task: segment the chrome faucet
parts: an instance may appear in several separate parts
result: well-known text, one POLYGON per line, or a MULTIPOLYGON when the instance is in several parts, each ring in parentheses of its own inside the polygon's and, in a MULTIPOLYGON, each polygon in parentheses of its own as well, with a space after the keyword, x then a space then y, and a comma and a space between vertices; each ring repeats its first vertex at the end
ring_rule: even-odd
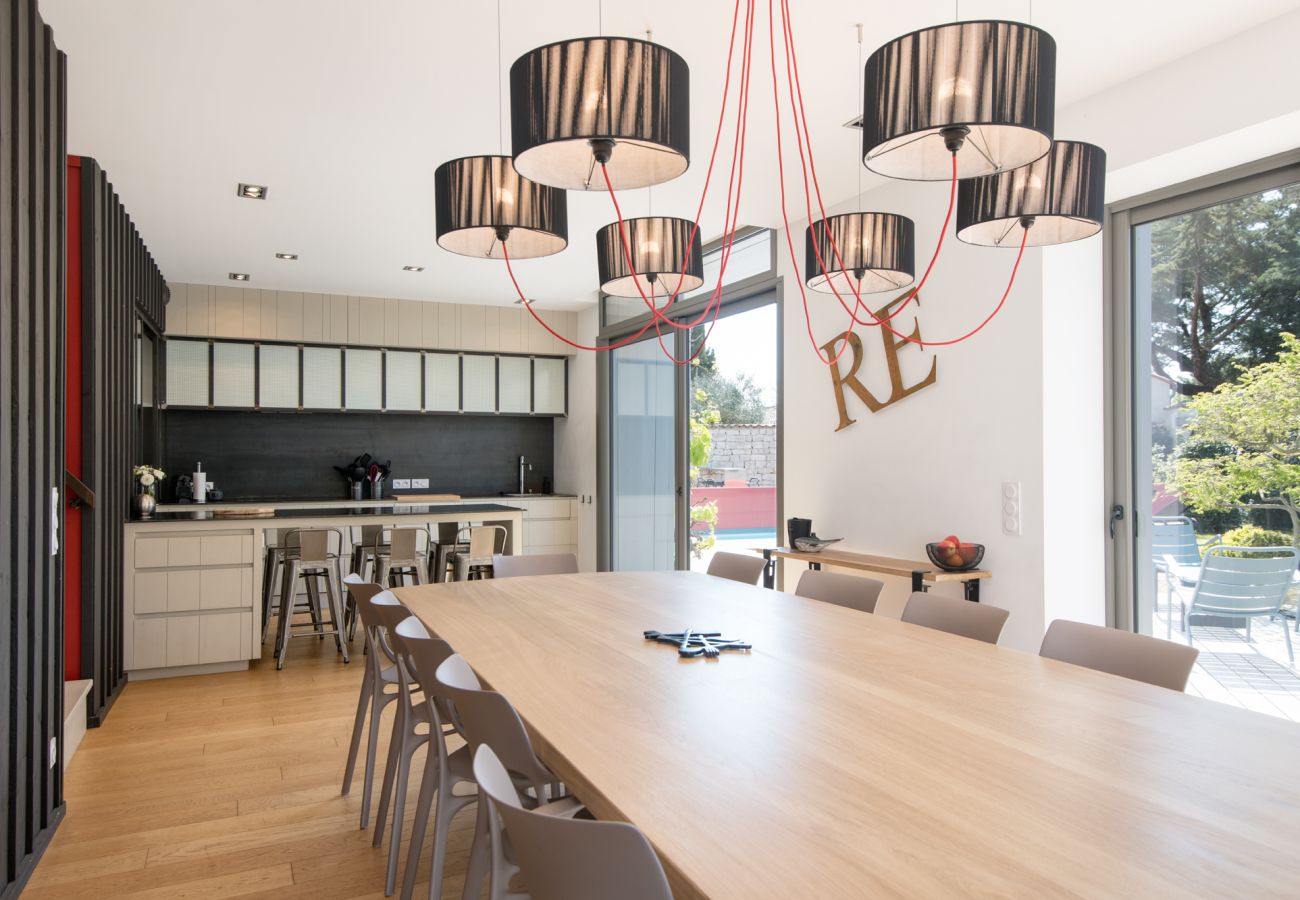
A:
POLYGON ((526 456, 519 455, 519 474, 518 493, 522 495, 526 493, 525 486, 525 471, 532 471, 532 466, 526 460, 526 456))

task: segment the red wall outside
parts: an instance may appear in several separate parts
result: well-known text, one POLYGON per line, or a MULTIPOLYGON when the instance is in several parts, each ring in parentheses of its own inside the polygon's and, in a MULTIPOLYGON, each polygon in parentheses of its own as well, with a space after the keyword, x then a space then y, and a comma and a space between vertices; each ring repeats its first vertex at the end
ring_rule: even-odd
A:
MULTIPOLYGON (((65 376, 65 468, 78 478, 82 478, 82 353, 81 278, 81 162, 79 157, 69 155, 67 173, 67 267, 65 376)), ((62 546, 64 581, 65 680, 75 680, 81 678, 82 510, 69 505, 66 487, 64 493, 65 525, 62 546)))
POLYGON ((716 502, 718 510, 717 530, 776 528, 776 488, 772 487, 729 486, 725 487, 691 487, 691 501, 693 505, 699 502, 709 500, 716 502))

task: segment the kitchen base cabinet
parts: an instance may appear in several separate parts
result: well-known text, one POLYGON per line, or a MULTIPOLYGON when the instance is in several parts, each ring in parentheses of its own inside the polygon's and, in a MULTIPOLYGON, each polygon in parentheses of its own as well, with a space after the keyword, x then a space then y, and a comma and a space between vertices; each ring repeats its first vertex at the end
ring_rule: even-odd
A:
POLYGON ((143 522, 127 525, 124 602, 127 627, 124 631, 124 659, 129 678, 154 677, 160 674, 188 674, 246 665, 256 654, 253 644, 255 583, 260 575, 253 563, 257 536, 251 528, 220 527, 203 533, 169 531, 166 525, 143 522))
POLYGON ((577 499, 570 497, 547 497, 521 499, 511 498, 510 503, 523 509, 524 555, 571 553, 577 556, 577 499))

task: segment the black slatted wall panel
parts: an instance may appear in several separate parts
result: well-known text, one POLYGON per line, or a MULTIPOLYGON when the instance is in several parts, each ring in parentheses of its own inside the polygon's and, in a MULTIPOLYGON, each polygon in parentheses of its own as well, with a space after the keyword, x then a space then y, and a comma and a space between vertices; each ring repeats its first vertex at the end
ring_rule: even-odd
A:
POLYGON ((50 758, 51 741, 62 738, 63 632, 61 568, 53 544, 60 513, 52 492, 61 486, 63 467, 63 308, 65 229, 65 60, 39 16, 35 0, 0 0, 0 594, 5 606, 0 618, 0 758, 0 808, 4 815, 0 838, 0 898, 16 897, 63 813, 61 765, 50 758))
POLYGON ((156 333, 163 333, 166 282, 103 170, 93 159, 81 156, 82 238, 83 481, 95 492, 95 507, 83 513, 83 556, 81 673, 94 681, 87 703, 89 725, 98 726, 126 681, 123 664, 123 523, 128 517, 133 486, 130 473, 136 464, 161 460, 141 458, 142 420, 136 401, 136 318, 156 333))

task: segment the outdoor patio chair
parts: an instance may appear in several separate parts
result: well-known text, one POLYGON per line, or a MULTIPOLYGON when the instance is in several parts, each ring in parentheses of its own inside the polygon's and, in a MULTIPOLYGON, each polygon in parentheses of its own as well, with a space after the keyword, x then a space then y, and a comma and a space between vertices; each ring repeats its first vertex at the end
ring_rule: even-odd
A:
MULTIPOLYGON (((1170 612, 1167 621, 1167 638, 1172 637, 1173 605, 1176 587, 1189 588, 1194 587, 1198 578, 1202 560, 1201 551, 1196 534, 1196 523, 1194 519, 1184 516, 1157 516, 1152 519, 1151 553, 1157 584, 1155 594, 1158 598, 1158 581, 1162 574, 1166 581, 1170 612)), ((1217 544, 1219 536, 1215 536, 1210 545, 1217 544)))
MULTIPOLYGON (((1297 568, 1298 551, 1291 547, 1254 548, 1250 547, 1230 547, 1219 545, 1207 549, 1188 601, 1184 601, 1186 587, 1175 586, 1171 597, 1176 596, 1180 603, 1183 626, 1188 644, 1192 644, 1191 615, 1205 614, 1233 619, 1246 619, 1246 638, 1251 641, 1251 621, 1258 617, 1279 617, 1280 609, 1297 568)), ((1294 656, 1289 628, 1284 620, 1282 627, 1290 660, 1294 666, 1294 656)))

